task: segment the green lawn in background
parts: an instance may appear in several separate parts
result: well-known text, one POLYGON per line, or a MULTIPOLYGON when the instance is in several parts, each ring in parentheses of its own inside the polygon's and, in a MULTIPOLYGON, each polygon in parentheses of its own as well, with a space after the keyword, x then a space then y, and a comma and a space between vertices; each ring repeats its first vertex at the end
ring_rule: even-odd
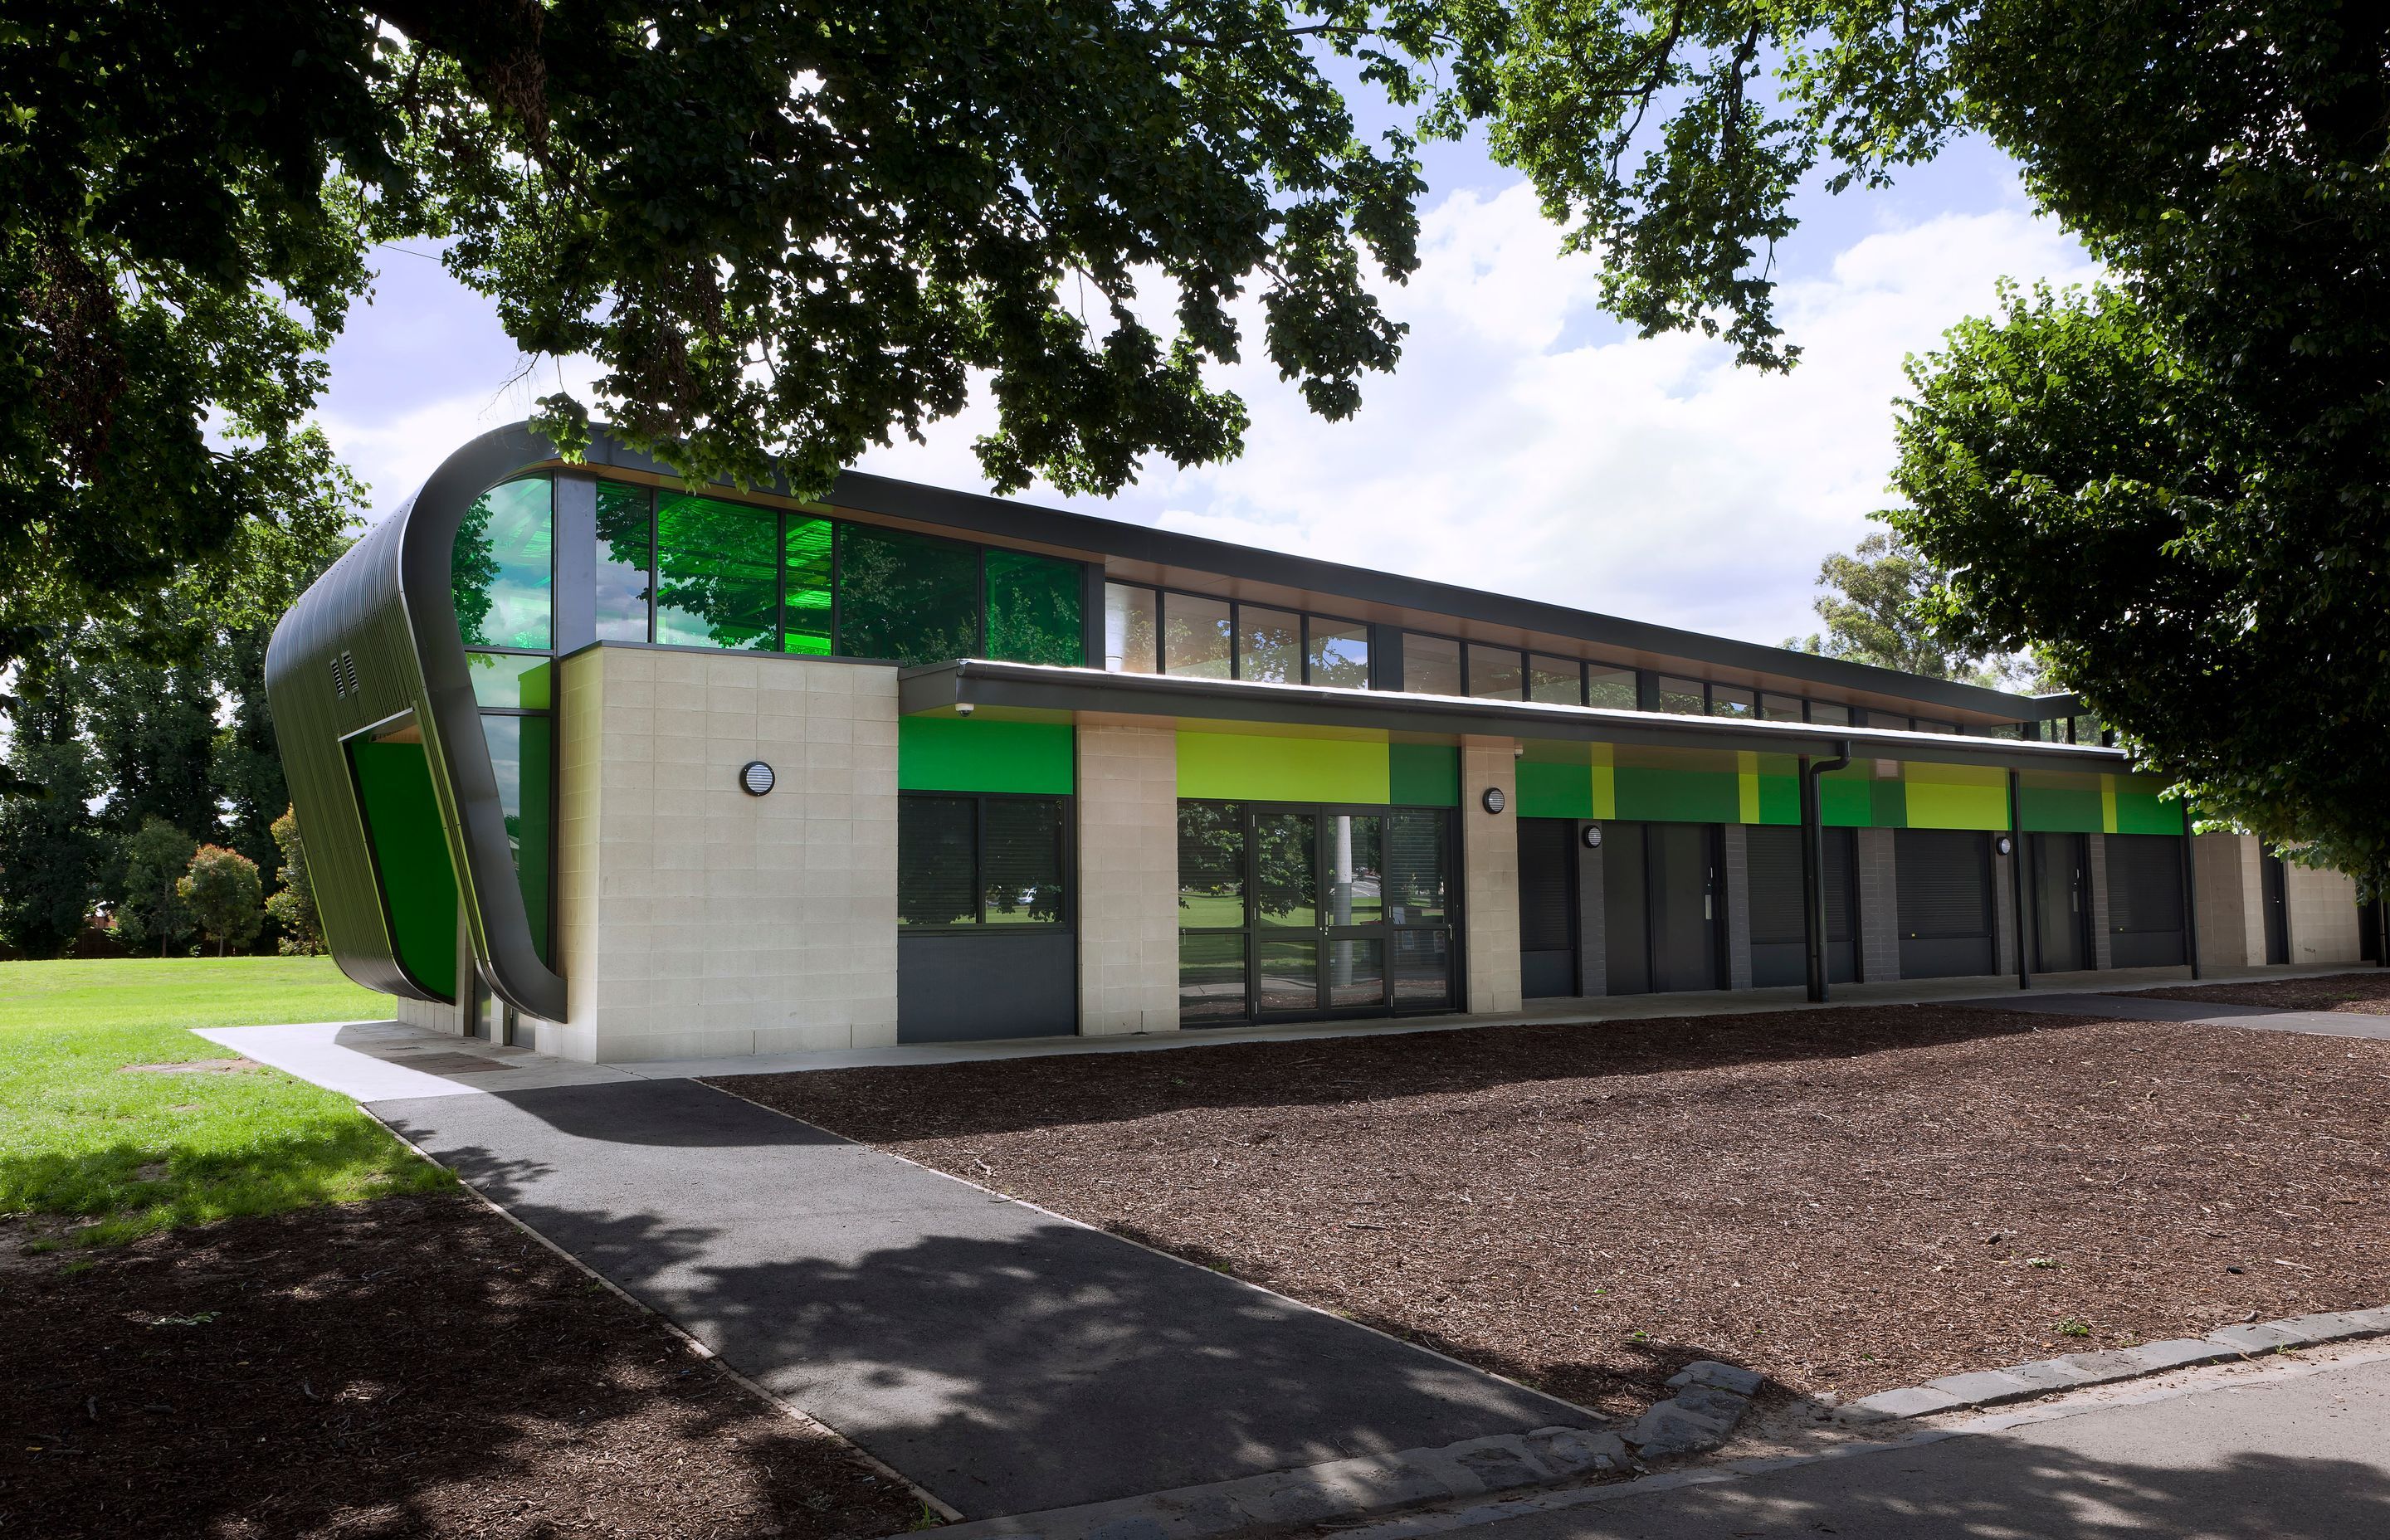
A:
POLYGON ((0 962, 0 1212, 99 1218, 73 1234, 84 1243, 116 1243, 159 1228, 447 1186, 447 1174, 419 1160, 345 1097, 269 1069, 230 1073, 125 1072, 125 1066, 233 1057, 231 1051, 191 1033, 190 1028, 388 1018, 389 999, 348 982, 325 957, 0 962))

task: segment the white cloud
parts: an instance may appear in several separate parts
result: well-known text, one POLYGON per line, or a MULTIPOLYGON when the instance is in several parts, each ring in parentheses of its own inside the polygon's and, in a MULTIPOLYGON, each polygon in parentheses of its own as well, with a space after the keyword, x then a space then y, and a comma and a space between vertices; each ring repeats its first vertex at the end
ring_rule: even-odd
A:
MULTIPOLYGON (((1866 534, 1891 465, 1891 401, 1902 389, 1901 363, 1962 316, 1989 309, 1997 277, 2086 279, 2088 262, 2055 226, 2015 209, 1937 217, 1866 236, 1839 254, 1826 276, 1780 290, 1781 320, 1805 358, 1789 376, 1736 368, 1724 346, 1681 336, 1640 341, 1587 314, 1597 289, 1594 260, 1557 255, 1558 237, 1523 184, 1493 195, 1454 194, 1423 219, 1420 271, 1385 301, 1412 327, 1398 373, 1365 381, 1365 407, 1350 423, 1322 423, 1258 357, 1222 374, 1253 408, 1247 453, 1239 462, 1182 472, 1164 465, 1112 502, 1075 501, 1086 511, 1770 643, 1815 623, 1808 606, 1818 560, 1866 534), (1572 324, 1599 340, 1569 341, 1572 324)), ((867 457, 867 468, 951 485, 979 485, 967 444, 990 420, 983 405, 938 430, 928 448, 904 446, 867 457)))

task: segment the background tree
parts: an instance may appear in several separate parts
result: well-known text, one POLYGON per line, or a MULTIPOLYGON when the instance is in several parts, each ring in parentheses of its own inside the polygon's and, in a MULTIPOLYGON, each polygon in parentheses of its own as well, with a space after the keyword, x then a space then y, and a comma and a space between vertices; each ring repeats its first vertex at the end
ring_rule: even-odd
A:
POLYGON ((161 958, 177 941, 190 934, 196 921, 179 889, 188 868, 198 841, 153 815, 122 844, 122 896, 115 909, 119 938, 133 948, 156 941, 161 958))
POLYGON ((270 828, 282 857, 276 876, 279 890, 265 901, 266 915, 279 927, 278 950, 287 955, 317 955, 324 950, 321 928, 308 872, 303 844, 294 809, 288 807, 270 828))
POLYGON ((256 866, 239 853, 217 845, 199 845, 176 885, 176 893, 199 930, 217 943, 219 957, 225 956, 230 946, 245 945, 255 938, 263 923, 262 891, 256 866))
POLYGON ((1785 640, 1788 648, 1932 677, 1984 684, 1997 683, 1998 674, 1981 658, 1967 656, 1946 641, 1933 600, 1943 576, 1895 534, 1881 532, 1863 537, 1853 553, 1830 555, 1822 563, 1817 584, 1823 591, 1813 604, 1824 625, 1823 632, 1785 640))
POLYGON ((87 803, 98 792, 94 764, 78 723, 79 684, 71 660, 54 643, 39 647, 19 664, 6 764, 18 784, 35 789, 0 800, 0 942, 32 957, 51 957, 62 954, 83 930, 98 896, 107 844, 87 803))

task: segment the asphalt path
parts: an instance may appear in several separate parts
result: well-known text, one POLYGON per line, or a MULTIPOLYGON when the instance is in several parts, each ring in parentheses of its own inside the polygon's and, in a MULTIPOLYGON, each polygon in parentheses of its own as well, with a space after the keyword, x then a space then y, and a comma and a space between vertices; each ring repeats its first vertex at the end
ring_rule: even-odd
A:
MULTIPOLYGON (((1439 1530, 1456 1540, 2104 1540, 2161 1535, 2170 1540, 2376 1540, 2390 1535, 2390 1358, 2291 1376, 2217 1385, 2152 1400, 2100 1405, 2019 1426, 1820 1459, 1711 1482, 1670 1486, 1658 1483, 1553 1498, 1515 1517, 1439 1530)), ((1429 1526, 1414 1520, 1356 1532, 1354 1540, 1421 1540, 1429 1526)))
POLYGON ((712 1347, 725 1361, 974 1519, 1081 1505, 1343 1458, 1594 1420, 1577 1408, 1230 1278, 1009 1200, 691 1081, 659 1081, 378 1101, 369 1110, 516 1216, 712 1347))

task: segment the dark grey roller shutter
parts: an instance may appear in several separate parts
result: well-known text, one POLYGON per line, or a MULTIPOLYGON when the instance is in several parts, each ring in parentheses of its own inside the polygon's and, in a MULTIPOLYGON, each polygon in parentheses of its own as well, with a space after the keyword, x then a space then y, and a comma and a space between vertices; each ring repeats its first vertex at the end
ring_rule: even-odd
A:
POLYGON ((2108 835, 2105 841, 2112 966, 2119 968, 2179 965, 2186 960, 2182 907, 2182 873, 2179 838, 2162 835, 2108 835))
POLYGON ((1904 829, 1895 832, 1897 912, 1903 978, 1964 976, 1995 972, 1990 851, 1987 836, 1978 831, 1904 829))
POLYGON ((1800 843, 1803 831, 1796 827, 1758 826, 1746 828, 1750 937, 1753 946, 1805 943, 1802 883, 1803 866, 1800 843))
POLYGON ((1570 867, 1574 859, 1574 825, 1570 821, 1540 818, 1518 821, 1520 930, 1522 952, 1572 951, 1575 944, 1574 925, 1570 900, 1570 867))

